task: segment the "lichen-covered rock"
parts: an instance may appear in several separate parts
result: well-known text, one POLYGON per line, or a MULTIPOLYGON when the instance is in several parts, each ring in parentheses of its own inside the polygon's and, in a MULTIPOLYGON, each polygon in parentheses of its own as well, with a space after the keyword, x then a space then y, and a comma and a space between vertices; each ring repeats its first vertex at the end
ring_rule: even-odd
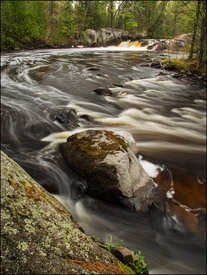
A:
POLYGON ((35 181, 16 163, 1 151, 1 246, 1 274, 92 274, 126 274, 120 266, 121 264, 114 256, 90 240, 85 234, 78 230, 71 218, 70 212, 57 200, 35 181))
POLYGON ((86 29, 83 33, 81 37, 80 42, 88 46, 94 46, 107 45, 120 43, 121 41, 126 39, 128 36, 128 32, 120 29, 110 28, 102 28, 97 31, 90 29, 86 29))
POLYGON ((90 130, 80 132, 71 136, 67 140, 67 142, 60 145, 60 149, 63 156, 69 167, 84 178, 88 184, 87 193, 91 196, 109 202, 116 203, 137 211, 146 211, 148 207, 152 202, 155 188, 155 184, 151 178, 146 173, 142 167, 134 153, 136 153, 135 144, 129 134, 122 134, 126 137, 121 136, 115 132, 102 130, 90 130))

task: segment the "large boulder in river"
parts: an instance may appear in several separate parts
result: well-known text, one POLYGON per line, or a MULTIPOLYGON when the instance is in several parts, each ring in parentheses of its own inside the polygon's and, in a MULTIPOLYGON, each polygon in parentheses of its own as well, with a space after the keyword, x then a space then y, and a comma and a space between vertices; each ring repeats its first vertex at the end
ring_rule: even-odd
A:
POLYGON ((111 254, 93 242, 83 233, 78 229, 78 225, 72 221, 71 214, 63 205, 36 182, 15 162, 1 151, 1 274, 92 274, 127 274, 122 270, 126 267, 111 254))
POLYGON ((87 130, 73 135, 68 138, 66 143, 60 144, 60 149, 63 156, 69 167, 84 178, 88 185, 87 194, 107 202, 116 203, 137 211, 146 211, 148 207, 152 202, 155 188, 156 186, 152 179, 147 175, 136 157, 136 147, 135 142, 131 135, 122 132, 122 136, 112 131, 100 130, 87 130))

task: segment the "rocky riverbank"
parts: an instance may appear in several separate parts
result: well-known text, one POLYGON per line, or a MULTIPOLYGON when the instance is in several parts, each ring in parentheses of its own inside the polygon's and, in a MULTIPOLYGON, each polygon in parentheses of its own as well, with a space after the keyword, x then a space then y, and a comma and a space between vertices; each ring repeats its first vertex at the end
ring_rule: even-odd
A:
MULTIPOLYGON (((74 222, 70 213, 65 207, 41 186, 30 177, 18 164, 8 157, 5 153, 1 152, 1 239, 2 244, 1 261, 1 274, 92 274, 131 274, 138 274, 123 263, 126 260, 122 252, 120 258, 124 259, 122 263, 113 255, 101 247, 84 234, 78 224, 74 222)), ((144 274, 148 274, 147 270, 144 274)), ((130 250, 127 250, 128 255, 130 250)))
POLYGON ((151 49, 160 51, 165 49, 172 50, 178 50, 187 46, 190 44, 192 36, 191 34, 183 34, 178 36, 174 38, 167 39, 163 39, 147 37, 146 34, 132 35, 128 31, 124 31, 120 29, 112 28, 102 28, 98 30, 88 29, 80 34, 78 38, 71 38, 57 42, 51 40, 47 40, 29 41, 25 44, 21 46, 16 46, 3 51, 35 50, 33 49, 48 49, 65 48, 88 47, 95 47, 118 46, 123 42, 128 42, 127 46, 135 46, 146 47, 146 49, 151 50, 151 49))

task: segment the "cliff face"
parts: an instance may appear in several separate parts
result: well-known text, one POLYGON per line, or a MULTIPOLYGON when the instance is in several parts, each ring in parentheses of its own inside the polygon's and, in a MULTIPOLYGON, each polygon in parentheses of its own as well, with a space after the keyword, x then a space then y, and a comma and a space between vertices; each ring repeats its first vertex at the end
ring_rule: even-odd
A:
POLYGON ((57 200, 35 181, 16 163, 8 157, 5 153, 1 152, 1 234, 2 238, 1 267, 1 274, 91 274, 92 271, 95 274, 127 274, 123 270, 123 264, 110 253, 93 242, 83 233, 78 229, 76 224, 72 221, 70 212, 57 200))

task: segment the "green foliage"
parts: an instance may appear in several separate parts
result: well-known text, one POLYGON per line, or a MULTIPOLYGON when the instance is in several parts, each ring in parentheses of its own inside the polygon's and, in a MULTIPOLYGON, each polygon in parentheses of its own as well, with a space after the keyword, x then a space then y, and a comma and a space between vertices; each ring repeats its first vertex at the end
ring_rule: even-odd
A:
POLYGON ((92 236, 88 236, 88 238, 92 241, 96 243, 98 242, 100 238, 98 237, 97 239, 94 235, 92 236))
POLYGON ((132 263, 134 271, 135 269, 136 274, 144 274, 148 272, 147 264, 145 264, 143 265, 144 256, 142 256, 140 250, 138 253, 138 258, 139 259, 135 260, 135 256, 133 250, 132 253, 132 258, 133 262, 132 263))
POLYGON ((64 6, 63 6, 60 14, 58 18, 58 35, 60 35, 62 37, 73 37, 76 35, 78 28, 78 26, 74 16, 74 14, 71 2, 66 2, 64 6))
POLYGON ((109 240, 108 244, 105 245, 105 247, 109 252, 113 254, 117 249, 121 247, 121 246, 118 245, 122 242, 123 242, 123 240, 119 240, 113 247, 112 239, 112 235, 110 235, 110 242, 109 240))
POLYGON ((46 4, 42 1, 2 1, 1 6, 1 38, 2 48, 13 48, 16 46, 26 45, 32 42, 39 40, 44 39, 46 32, 47 24, 46 15, 44 9, 46 4))
POLYGON ((183 71, 187 72, 196 73, 196 74, 206 76, 206 66, 199 68, 198 65, 197 59, 193 58, 194 59, 189 60, 185 58, 172 58, 174 59, 162 60, 162 63, 167 65, 168 66, 173 70, 180 72, 183 71))

